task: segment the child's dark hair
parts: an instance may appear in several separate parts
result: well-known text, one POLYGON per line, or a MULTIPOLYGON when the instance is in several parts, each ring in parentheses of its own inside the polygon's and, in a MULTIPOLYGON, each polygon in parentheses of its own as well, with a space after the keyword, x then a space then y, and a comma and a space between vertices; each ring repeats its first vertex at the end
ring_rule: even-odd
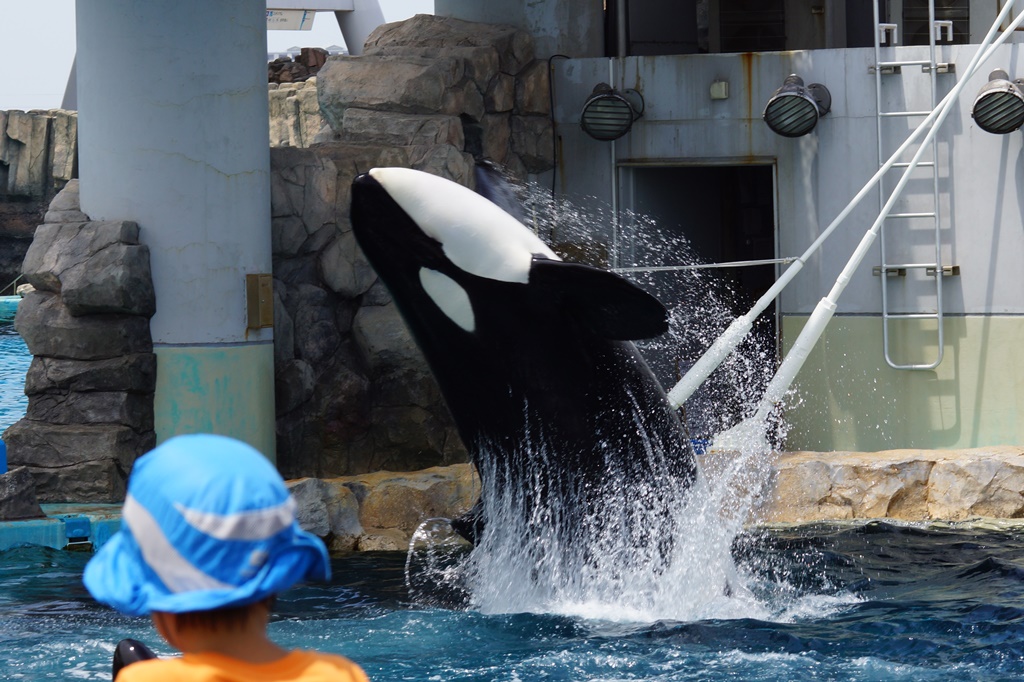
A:
POLYGON ((263 606, 270 612, 276 599, 272 596, 260 601, 240 606, 226 607, 208 610, 177 613, 173 615, 180 628, 191 630, 222 631, 242 630, 248 621, 254 607, 263 606))

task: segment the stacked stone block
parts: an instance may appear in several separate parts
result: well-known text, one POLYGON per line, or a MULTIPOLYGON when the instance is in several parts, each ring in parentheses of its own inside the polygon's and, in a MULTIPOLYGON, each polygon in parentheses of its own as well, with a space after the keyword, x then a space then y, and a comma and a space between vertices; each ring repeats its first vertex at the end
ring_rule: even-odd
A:
POLYGON ((155 445, 153 402, 157 366, 148 324, 155 310, 155 296, 151 278, 148 247, 138 243, 139 226, 129 221, 90 221, 78 210, 77 181, 71 181, 52 203, 46 218, 51 221, 39 226, 23 263, 24 278, 36 289, 21 301, 14 324, 34 357, 26 378, 25 391, 29 399, 26 416, 4 432, 10 465, 27 467, 34 476, 40 501, 113 502, 123 499, 127 476, 135 459, 155 445))
POLYGON ((549 75, 546 62, 534 60, 532 36, 513 27, 474 23, 429 15, 418 15, 406 21, 381 26, 368 38, 362 55, 331 57, 317 76, 321 113, 333 132, 320 138, 390 146, 405 146, 446 144, 473 157, 494 161, 520 177, 549 170, 553 165, 553 128, 550 118, 549 75))

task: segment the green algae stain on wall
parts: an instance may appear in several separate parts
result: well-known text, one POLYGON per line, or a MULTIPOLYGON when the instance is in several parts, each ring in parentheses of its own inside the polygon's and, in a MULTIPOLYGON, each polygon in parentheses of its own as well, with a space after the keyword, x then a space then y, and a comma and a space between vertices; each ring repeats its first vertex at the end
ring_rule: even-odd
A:
POLYGON ((155 425, 158 443, 176 435, 188 433, 213 433, 230 436, 248 443, 275 461, 275 417, 274 402, 273 345, 268 343, 206 346, 171 346, 157 347, 157 382, 155 402, 155 425))

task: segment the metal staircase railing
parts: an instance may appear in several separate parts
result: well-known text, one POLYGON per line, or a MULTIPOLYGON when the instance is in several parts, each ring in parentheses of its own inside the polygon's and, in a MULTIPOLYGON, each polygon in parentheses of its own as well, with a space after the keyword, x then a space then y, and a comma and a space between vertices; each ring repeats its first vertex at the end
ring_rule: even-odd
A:
MULTIPOLYGON (((954 270, 942 265, 942 245, 937 144, 934 135, 929 142, 928 158, 916 163, 917 167, 930 174, 931 188, 931 206, 923 206, 925 210, 893 212, 886 216, 879 231, 880 263, 873 272, 880 276, 882 309, 883 349, 886 362, 891 368, 905 370, 927 370, 936 368, 942 361, 944 352, 943 295, 943 277, 954 270), (937 353, 931 362, 918 363, 900 362, 893 358, 892 345, 893 327, 897 322, 935 320, 937 353), (900 228, 899 234, 904 235, 914 224, 929 224, 934 237, 934 259, 929 262, 890 262, 887 250, 888 236, 900 228), (906 283, 907 273, 916 271, 934 277, 934 310, 893 312, 890 291, 891 281, 898 279, 906 283), (886 229, 890 222, 899 222, 899 228, 894 225, 886 229)), ((889 121, 928 117, 938 106, 938 74, 952 72, 952 65, 939 63, 936 57, 936 43, 945 28, 947 39, 952 39, 952 23, 948 21, 935 21, 935 0, 929 0, 929 58, 925 60, 883 60, 883 40, 886 49, 892 51, 898 41, 896 24, 880 22, 878 3, 873 3, 876 29, 874 37, 875 63, 873 68, 876 84, 878 162, 880 167, 891 157, 886 150, 886 126, 889 121), (928 75, 930 100, 926 109, 884 110, 883 79, 898 75, 907 78, 911 71, 904 72, 905 67, 921 67, 921 72, 928 75)), ((879 200, 880 209, 886 202, 884 183, 880 183, 879 200)), ((909 163, 894 163, 892 169, 908 169, 909 163)), ((909 301, 909 294, 904 286, 905 300, 909 301)))

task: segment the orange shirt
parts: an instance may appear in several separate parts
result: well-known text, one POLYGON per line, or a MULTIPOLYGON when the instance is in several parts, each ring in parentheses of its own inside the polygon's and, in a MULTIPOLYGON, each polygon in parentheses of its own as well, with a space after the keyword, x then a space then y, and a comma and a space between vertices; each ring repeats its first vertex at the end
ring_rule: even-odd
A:
POLYGON ((277 661, 265 664, 251 664, 215 653, 189 654, 176 658, 152 659, 133 663, 123 668, 116 677, 117 682, 369 682, 368 677, 358 665, 341 656, 310 651, 293 650, 277 661))

